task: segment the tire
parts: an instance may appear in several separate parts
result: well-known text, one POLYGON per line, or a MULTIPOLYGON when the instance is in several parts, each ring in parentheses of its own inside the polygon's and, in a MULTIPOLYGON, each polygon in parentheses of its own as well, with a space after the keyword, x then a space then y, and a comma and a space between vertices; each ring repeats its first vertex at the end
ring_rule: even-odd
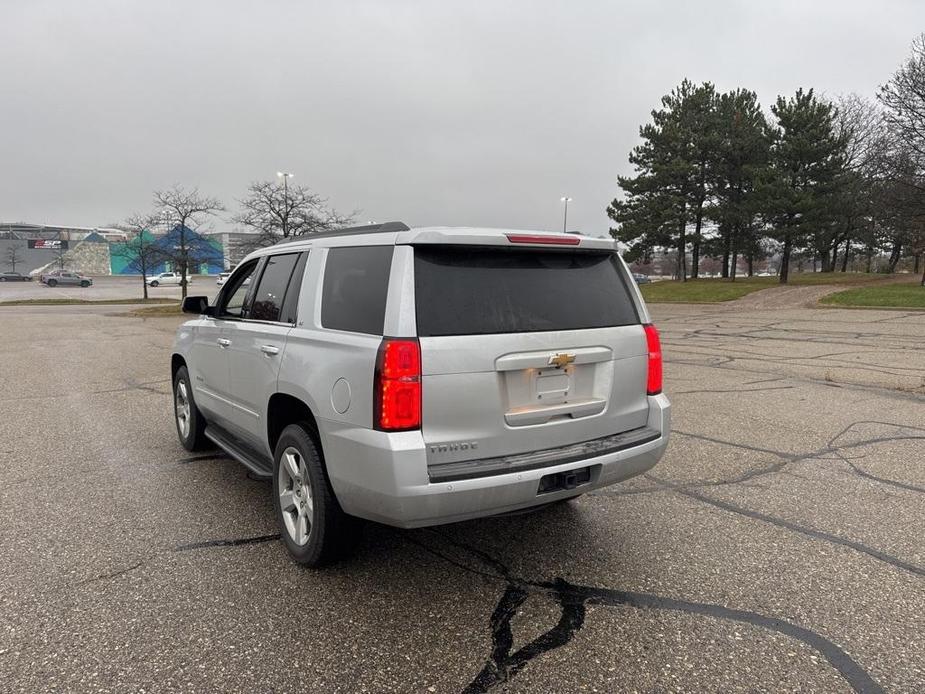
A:
POLYGON ((85 288, 90 286, 89 282, 83 281, 80 284, 81 287, 85 288))
POLYGON ((150 285, 153 289, 153 287, 157 287, 159 283, 155 280, 150 283, 150 285))
POLYGON ((57 281, 53 279, 49 279, 47 282, 47 286, 52 287, 53 287, 57 286, 58 282, 57 281))
POLYGON ((4 277, 0 277, 0 282, 6 282, 6 278, 4 277))
POLYGON ((185 449, 192 452, 203 450, 211 447, 204 434, 206 421, 196 406, 186 365, 181 367, 177 371, 173 383, 173 395, 175 419, 175 423, 179 440, 185 449))
POLYGON ((292 424, 284 429, 276 446, 274 457, 272 493, 275 511, 282 539, 294 561, 308 567, 320 567, 342 556, 353 548, 358 535, 358 520, 345 514, 338 503, 328 480, 320 446, 306 425, 292 424))

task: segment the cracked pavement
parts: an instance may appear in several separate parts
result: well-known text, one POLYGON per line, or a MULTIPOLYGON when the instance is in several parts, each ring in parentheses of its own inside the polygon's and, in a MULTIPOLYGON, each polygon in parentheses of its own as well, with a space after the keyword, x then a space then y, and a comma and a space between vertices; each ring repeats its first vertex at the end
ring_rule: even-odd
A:
POLYGON ((673 437, 665 459, 646 476, 532 513, 406 532, 370 524, 354 557, 322 572, 305 571, 291 563, 277 538, 268 486, 225 457, 186 453, 175 440, 167 369, 175 319, 121 317, 113 307, 0 307, 0 550, 0 691, 319 691, 334 692, 813 691, 918 692, 925 685, 925 313, 762 307, 736 302, 719 306, 652 305, 666 355, 666 388, 673 404, 673 437))

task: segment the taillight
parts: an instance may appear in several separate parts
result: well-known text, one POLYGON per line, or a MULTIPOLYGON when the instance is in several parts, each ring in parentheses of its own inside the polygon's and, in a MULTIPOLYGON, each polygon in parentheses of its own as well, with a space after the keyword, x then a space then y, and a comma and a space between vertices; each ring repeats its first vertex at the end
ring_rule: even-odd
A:
POLYGON ((580 244, 581 239, 575 235, 570 236, 548 235, 506 234, 508 242, 522 244, 568 245, 571 246, 580 244))
POLYGON ((651 324, 645 324, 644 329, 647 343, 648 355, 647 395, 656 395, 662 392, 663 370, 663 366, 659 335, 655 326, 651 324))
POLYGON ((374 421, 377 429, 387 431, 401 431, 421 428, 421 363, 419 342, 415 339, 404 339, 384 338, 378 351, 374 382, 374 421))

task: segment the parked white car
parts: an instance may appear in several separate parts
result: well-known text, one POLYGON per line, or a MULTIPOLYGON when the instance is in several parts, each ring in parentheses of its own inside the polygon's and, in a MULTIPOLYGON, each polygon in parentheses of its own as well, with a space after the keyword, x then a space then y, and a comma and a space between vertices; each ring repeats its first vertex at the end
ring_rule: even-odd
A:
MULTIPOLYGON (((146 277, 145 281, 149 286, 154 287, 161 285, 174 285, 178 286, 181 284, 182 276, 180 273, 172 272, 164 272, 157 275, 146 277)), ((187 284, 191 284, 192 280, 190 276, 187 276, 187 284)))

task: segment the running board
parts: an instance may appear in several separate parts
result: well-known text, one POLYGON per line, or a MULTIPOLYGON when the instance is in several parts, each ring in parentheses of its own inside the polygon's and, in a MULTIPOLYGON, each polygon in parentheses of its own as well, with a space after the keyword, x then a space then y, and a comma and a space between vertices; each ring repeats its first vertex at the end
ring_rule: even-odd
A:
POLYGON ((242 443, 215 425, 211 424, 206 427, 204 435, 230 456, 245 466, 257 477, 264 479, 272 478, 272 462, 259 455, 248 446, 242 443))

